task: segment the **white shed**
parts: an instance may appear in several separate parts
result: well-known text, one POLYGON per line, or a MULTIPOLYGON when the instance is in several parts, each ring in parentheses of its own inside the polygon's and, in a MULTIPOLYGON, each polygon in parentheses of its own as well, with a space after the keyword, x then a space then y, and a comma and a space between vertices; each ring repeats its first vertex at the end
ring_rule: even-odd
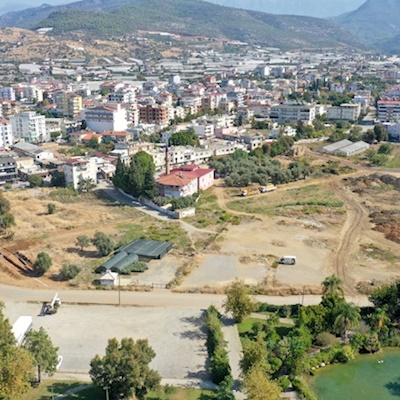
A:
POLYGON ((105 286, 114 286, 118 281, 118 273, 109 271, 107 271, 104 275, 100 277, 100 285, 105 286))

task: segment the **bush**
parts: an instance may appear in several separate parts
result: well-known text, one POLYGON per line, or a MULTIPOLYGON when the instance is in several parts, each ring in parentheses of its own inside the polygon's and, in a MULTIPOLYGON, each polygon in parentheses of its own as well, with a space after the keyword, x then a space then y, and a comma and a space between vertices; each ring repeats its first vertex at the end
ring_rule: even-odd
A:
POLYGON ((332 334, 328 332, 322 332, 318 334, 315 339, 315 343, 317 346, 326 347, 330 347, 334 345, 337 341, 336 337, 332 334))
POLYGON ((294 388, 299 396, 300 399, 309 400, 317 400, 317 398, 310 388, 304 383, 299 379, 294 379, 292 383, 294 388))
POLYGON ((52 261, 50 257, 47 253, 43 252, 42 252, 37 255, 36 261, 34 263, 34 270, 38 275, 42 275, 48 271, 52 264, 52 261))
POLYGON ((147 270, 148 268, 147 264, 139 261, 140 262, 135 262, 133 263, 122 271, 121 270, 121 274, 127 275, 133 272, 143 272, 147 270))
POLYGON ((279 385, 280 385, 283 391, 284 391, 289 387, 291 383, 289 379, 285 376, 280 376, 278 382, 279 380, 279 385))
POLYGON ((56 211, 56 205, 53 203, 49 203, 47 206, 48 210, 48 214, 54 214, 56 211))
POLYGON ((62 269, 60 274, 63 280, 69 280, 74 278, 78 275, 81 270, 79 267, 73 264, 69 264, 67 265, 63 265, 62 269))
POLYGON ((31 187, 39 187, 43 185, 43 178, 39 176, 35 175, 32 175, 28 177, 28 181, 29 181, 31 187))

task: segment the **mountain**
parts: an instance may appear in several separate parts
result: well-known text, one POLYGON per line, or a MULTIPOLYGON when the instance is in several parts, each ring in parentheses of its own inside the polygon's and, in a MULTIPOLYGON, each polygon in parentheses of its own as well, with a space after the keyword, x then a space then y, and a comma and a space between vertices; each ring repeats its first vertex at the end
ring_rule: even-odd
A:
POLYGON ((80 10, 90 12, 100 12, 109 11, 132 2, 132 0, 83 0, 77 2, 54 6, 47 4, 42 4, 41 6, 29 8, 19 11, 10 12, 0 16, 0 28, 9 27, 14 27, 30 29, 46 18, 52 13, 59 10, 80 10))
POLYGON ((400 34, 400 0, 367 0, 364 4, 354 11, 335 18, 333 20, 366 42, 372 44, 379 46, 383 43, 387 43, 397 35, 400 34))
POLYGON ((322 18, 331 17, 355 10, 357 8, 367 0, 206 0, 212 3, 232 7, 260 11, 275 14, 300 15, 317 17, 322 18))
MULTIPOLYGON (((325 20, 309 17, 293 16, 281 16, 246 10, 225 7, 213 4, 200 0, 131 0, 129 4, 109 11, 104 8, 99 12, 85 10, 81 5, 94 4, 95 0, 80 2, 80 9, 75 8, 78 3, 69 4, 69 9, 57 7, 47 18, 39 23, 35 27, 54 27, 52 34, 60 35, 75 31, 87 32, 92 36, 99 36, 103 37, 125 35, 139 30, 154 31, 162 31, 190 36, 224 37, 229 39, 260 44, 287 49, 333 47, 349 46, 354 47, 362 47, 362 43, 349 33, 332 22, 325 20)), ((32 21, 26 14, 23 23, 33 27, 33 22, 37 20, 37 14, 32 21)), ((97 0, 98 4, 105 2, 110 5, 110 0, 97 0)), ((113 1, 112 6, 117 2, 113 1)))

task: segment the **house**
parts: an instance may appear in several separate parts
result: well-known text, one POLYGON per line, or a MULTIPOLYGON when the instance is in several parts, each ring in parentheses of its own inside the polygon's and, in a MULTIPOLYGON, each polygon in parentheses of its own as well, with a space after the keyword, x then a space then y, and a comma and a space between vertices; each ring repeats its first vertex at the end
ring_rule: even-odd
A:
POLYGON ((186 165, 173 170, 168 174, 161 176, 157 181, 160 195, 165 197, 174 198, 178 198, 190 196, 201 190, 206 190, 214 185, 214 170, 212 169, 201 168, 196 165, 186 165))

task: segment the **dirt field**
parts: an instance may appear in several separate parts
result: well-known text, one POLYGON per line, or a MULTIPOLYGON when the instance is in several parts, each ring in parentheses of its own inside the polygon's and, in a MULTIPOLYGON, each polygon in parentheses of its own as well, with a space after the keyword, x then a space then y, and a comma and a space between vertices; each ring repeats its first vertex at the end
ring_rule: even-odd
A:
POLYGON ((115 244, 121 244, 142 236, 158 240, 171 240, 177 247, 165 258, 167 267, 160 275, 160 264, 156 262, 149 263, 151 267, 142 277, 147 281, 157 282, 161 279, 164 284, 171 280, 177 268, 181 262, 175 253, 183 251, 191 244, 189 238, 177 223, 154 220, 146 215, 128 206, 124 206, 94 194, 81 195, 77 197, 66 195, 60 191, 56 197, 50 189, 30 189, 6 192, 5 195, 12 205, 12 212, 15 216, 16 226, 12 228, 12 238, 8 240, 2 239, 1 246, 14 252, 18 251, 34 262, 38 252, 45 251, 52 257, 53 264, 49 272, 39 279, 28 278, 20 274, 7 274, 3 269, 0 274, 3 283, 8 282, 15 284, 37 287, 50 286, 64 286, 69 284, 59 281, 58 272, 63 264, 76 264, 84 270, 73 281, 73 285, 84 286, 91 283, 95 276, 91 271, 104 260, 92 244, 82 251, 76 246, 76 238, 80 235, 85 235, 91 238, 97 230, 113 237, 115 244), (49 215, 46 208, 48 203, 54 203, 56 207, 56 213, 49 215))

